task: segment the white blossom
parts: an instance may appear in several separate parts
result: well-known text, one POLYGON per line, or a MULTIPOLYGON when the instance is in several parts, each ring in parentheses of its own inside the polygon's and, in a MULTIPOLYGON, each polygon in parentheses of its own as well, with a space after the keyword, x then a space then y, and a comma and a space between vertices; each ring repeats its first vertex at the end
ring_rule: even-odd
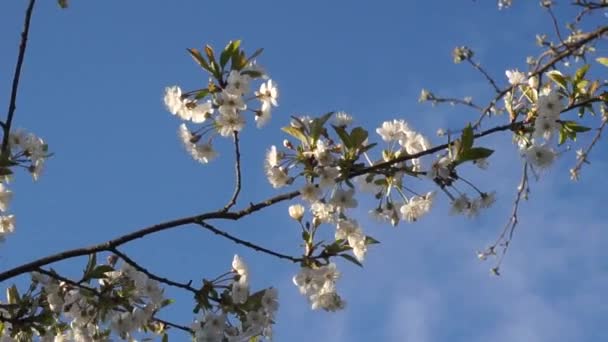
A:
POLYGON ((300 189, 300 193, 303 199, 310 202, 315 202, 321 197, 322 193, 322 192, 318 185, 311 183, 307 183, 300 189))
POLYGON ((236 70, 232 70, 229 75, 227 79, 228 84, 226 88, 226 92, 237 96, 241 96, 250 91, 249 90, 250 76, 243 74, 236 70))
POLYGON ((552 165, 556 157, 556 152, 551 148, 544 145, 532 145, 523 152, 527 160, 534 166, 538 167, 542 169, 546 169, 552 165))
POLYGON ((397 141, 403 138, 406 133, 410 131, 410 130, 406 122, 402 120, 394 120, 392 121, 387 121, 383 122, 382 126, 376 129, 376 131, 382 138, 385 142, 397 141))
POLYGON ((8 208, 10 202, 12 198, 12 191, 7 188, 4 184, 0 182, 0 211, 5 212, 8 208))
POLYGON ((247 277, 249 273, 247 265, 241 257, 237 255, 234 255, 232 263, 232 267, 233 271, 237 273, 240 277, 241 276, 247 277))
POLYGON ((266 174, 269 181, 274 188, 279 188, 290 184, 293 180, 287 173, 286 169, 282 167, 271 167, 266 170, 266 174))
POLYGON ((527 82, 527 78, 525 74, 516 69, 514 70, 509 70, 505 71, 505 73, 508 79, 510 85, 517 86, 515 85, 523 84, 527 82))
POLYGON ((539 116, 544 117, 558 119, 562 110, 564 110, 565 107, 561 99, 561 96, 557 90, 553 89, 547 93, 542 94, 538 97, 537 108, 539 116))
POLYGON ((325 203, 319 201, 312 203, 310 209, 312 213, 316 218, 322 222, 332 222, 334 219, 335 208, 333 204, 329 203, 325 203))
POLYGON ((288 207, 289 216, 293 219, 297 221, 301 221, 303 217, 305 210, 304 206, 300 204, 295 204, 288 207))
POLYGON ((334 117, 334 122, 336 126, 345 128, 351 124, 353 120, 352 116, 348 114, 345 112, 337 112, 334 117))
POLYGON ((266 125, 271 118, 271 111, 270 106, 262 106, 260 110, 256 112, 255 119, 257 128, 260 128, 266 125))
POLYGON ((336 180, 340 175, 340 169, 337 167, 325 166, 321 166, 316 168, 315 167, 315 171, 319 177, 319 187, 324 188, 332 187, 336 184, 336 180))
POLYGON ((241 113, 234 111, 236 112, 225 112, 220 115, 218 115, 215 122, 218 130, 221 136, 231 136, 235 131, 237 132, 242 130, 245 124, 245 119, 241 113))
POLYGON ((354 196, 355 192, 352 188, 345 190, 338 188, 334 192, 330 200, 330 202, 338 208, 342 209, 349 208, 353 208, 357 207, 358 203, 354 196))
POLYGON ((409 222, 414 222, 429 212, 431 208, 433 201, 434 196, 434 192, 430 192, 423 196, 413 196, 408 202, 403 204, 400 208, 401 217, 405 220, 409 222))
POLYGON ((278 105, 277 101, 278 97, 278 89, 271 79, 266 82, 261 84, 259 91, 255 93, 258 98, 262 103, 262 107, 268 107, 272 106, 277 107, 278 105))

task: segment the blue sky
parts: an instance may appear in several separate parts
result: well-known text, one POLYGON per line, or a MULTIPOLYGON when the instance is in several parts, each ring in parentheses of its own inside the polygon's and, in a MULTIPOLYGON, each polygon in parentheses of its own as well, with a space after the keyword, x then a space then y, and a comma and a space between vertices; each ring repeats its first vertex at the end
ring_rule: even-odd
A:
MULTIPOLYGON (((242 39, 246 49, 266 48, 259 61, 279 85, 282 94, 270 125, 259 131, 250 123, 242 135, 245 181, 239 206, 277 194, 264 178, 262 163, 265 149, 285 139, 279 129, 295 114, 318 114, 341 109, 354 115, 357 123, 373 131, 384 119, 403 118, 437 144, 436 128, 459 128, 478 115, 462 108, 438 107, 416 103, 421 87, 442 95, 471 96, 484 105, 493 92, 483 78, 468 66, 451 63, 451 49, 460 44, 474 48, 477 59, 505 86, 504 69, 525 68, 525 57, 536 52, 533 35, 550 30, 551 21, 535 2, 517 1, 511 10, 497 11, 495 1, 312 1, 300 2, 109 1, 102 3, 74 1, 69 11, 60 11, 53 1, 40 1, 35 11, 14 126, 29 129, 45 139, 54 153, 41 180, 35 184, 23 173, 10 185, 15 194, 11 207, 18 219, 17 230, 0 248, 0 268, 5 269, 60 250, 97 243, 147 225, 220 207, 227 201, 233 189, 231 146, 227 140, 217 145, 222 157, 207 166, 197 164, 185 153, 176 136, 178 121, 164 110, 161 100, 163 87, 176 84, 191 90, 207 80, 184 50, 208 43, 219 48, 231 39, 242 39)), ((488 275, 492 264, 479 262, 474 254, 495 238, 508 217, 520 170, 517 151, 506 135, 487 138, 482 143, 497 148, 488 171, 466 170, 482 189, 498 191, 497 205, 473 220, 448 215, 447 200, 441 196, 431 215, 415 224, 393 228, 367 219, 364 205, 356 213, 366 232, 383 242, 370 250, 363 269, 339 262, 343 275, 339 288, 349 305, 345 311, 331 314, 313 311, 290 281, 298 267, 238 247, 196 227, 185 227, 137 241, 123 248, 130 256, 162 275, 184 281, 214 276, 228 269, 234 253, 242 254, 250 265, 254 287, 278 286, 282 303, 276 326, 276 341, 308 341, 313 338, 330 341, 599 341, 608 322, 608 307, 602 303, 608 283, 608 264, 604 246, 608 241, 602 177, 608 172, 607 149, 600 143, 578 183, 569 182, 568 170, 574 163, 574 154, 566 153, 532 187, 531 197, 521 210, 521 223, 499 279, 488 275)), ((287 216, 286 203, 238 222, 220 222, 217 226, 239 236, 291 254, 298 254, 298 229, 287 216)), ((0 108, 6 107, 25 1, 3 3, 0 24, 0 108)), ((192 300, 187 295, 169 290, 178 301, 161 316, 185 324, 191 321, 192 300)), ((69 274, 78 274, 85 259, 55 265, 69 274)), ((568 15, 567 5, 557 5, 559 16, 568 15)), ((600 45, 599 54, 608 52, 600 45)))

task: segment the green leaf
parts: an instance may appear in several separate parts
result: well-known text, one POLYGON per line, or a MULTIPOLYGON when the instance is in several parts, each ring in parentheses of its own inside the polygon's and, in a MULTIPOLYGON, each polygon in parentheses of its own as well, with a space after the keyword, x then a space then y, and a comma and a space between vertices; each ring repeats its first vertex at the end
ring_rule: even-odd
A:
POLYGON ((344 127, 332 125, 332 126, 344 145, 345 147, 349 149, 353 147, 353 144, 350 136, 346 131, 344 127))
POLYGON ((606 57, 598 57, 600 58, 596 58, 596 61, 603 65, 608 67, 608 58, 606 57))
POLYGON ((7 301, 8 304, 19 304, 20 300, 21 300, 19 292, 16 286, 17 285, 12 285, 12 286, 6 289, 6 293, 7 301))
POLYGON ((282 127, 282 130, 292 136, 298 139, 303 143, 307 143, 308 141, 307 137, 304 134, 301 130, 301 129, 291 126, 285 126, 287 127, 282 127))
POLYGON ((220 56, 220 65, 223 70, 225 66, 235 52, 237 52, 240 46, 241 41, 240 40, 236 40, 234 41, 230 41, 227 45, 222 52, 220 56))
POLYGON ((214 62, 215 60, 215 56, 213 48, 209 45, 205 45, 204 49, 207 56, 210 62, 214 62))
POLYGON ((335 112, 329 112, 318 118, 315 118, 310 125, 311 129, 310 135, 312 139, 313 143, 315 143, 318 139, 323 131, 324 126, 325 124, 333 114, 335 112))
POLYGON ((88 276, 94 269, 97 264, 96 257, 96 253, 92 253, 91 255, 90 253, 88 260, 87 265, 83 273, 84 273, 83 278, 85 280, 90 279, 90 277, 88 276))
POLYGON ((368 145, 367 145, 363 147, 360 149, 360 153, 363 153, 368 151, 377 145, 377 143, 373 143, 368 145))
POLYGON ((257 57, 262 53, 264 49, 263 48, 259 48, 247 59, 247 63, 251 62, 253 60, 257 57))
POLYGON ((246 57, 245 56, 245 52, 241 50, 235 52, 232 56, 231 67, 232 70, 240 70, 246 66, 248 62, 246 57))
POLYGON ((350 136, 354 148, 360 147, 367 138, 368 136, 368 132, 364 129, 360 127, 356 127, 351 131, 350 136))
POLYGON ((366 236, 365 243, 367 245, 374 244, 378 244, 381 242, 377 240, 370 236, 366 236))
POLYGON ((575 83, 579 83, 582 79, 583 80, 586 74, 590 67, 590 65, 589 64, 585 64, 578 69, 575 74, 575 83))
POLYGON ((194 48, 190 48, 186 50, 191 54, 191 55, 196 62, 204 69, 210 72, 212 72, 212 71, 208 63, 204 58, 200 52, 200 51, 194 48))
POLYGON ((468 161, 486 158, 490 156, 494 151, 493 150, 481 147, 476 147, 462 152, 459 156, 457 162, 459 164, 468 161))
POLYGON ((164 299, 161 303, 160 307, 162 308, 172 304, 176 301, 173 299, 164 299))
POLYGON ((584 126, 580 125, 575 121, 566 121, 562 122, 563 127, 568 131, 573 132, 585 132, 591 130, 591 128, 589 127, 584 126))
POLYGON ((463 132, 461 138, 461 143, 459 148, 458 155, 460 155, 465 152, 472 148, 474 140, 474 134, 472 126, 469 123, 463 130, 463 132))
POLYGON ((339 256, 361 267, 363 267, 363 264, 356 259, 356 258, 349 254, 343 253, 344 254, 339 254, 339 256))
POLYGON ((337 254, 345 251, 351 249, 351 247, 343 243, 346 241, 342 239, 338 239, 340 240, 337 240, 333 243, 325 247, 325 250, 326 254, 331 255, 337 255, 337 254))
POLYGON ((264 75, 262 72, 253 70, 247 70, 240 73, 243 75, 247 75, 251 77, 252 78, 259 78, 263 76, 264 75))
POLYGON ((202 89, 196 93, 195 98, 197 100, 199 100, 205 98, 210 92, 208 88, 204 88, 206 89, 202 89))
POLYGON ((565 90, 567 90, 567 78, 561 74, 562 73, 556 70, 551 70, 553 71, 547 72, 547 76, 554 81, 554 82, 565 90))
POLYGON ((0 177, 4 176, 8 176, 13 174, 12 170, 10 168, 6 168, 2 167, 1 169, 0 167, 0 177))
POLYGON ((113 267, 109 265, 100 265, 96 267, 91 271, 91 272, 87 274, 87 280, 90 279, 97 279, 106 278, 106 277, 105 273, 114 271, 113 267))
POLYGON ((567 140, 567 136, 565 132, 565 128, 562 126, 559 131, 559 136, 558 145, 562 145, 567 140))

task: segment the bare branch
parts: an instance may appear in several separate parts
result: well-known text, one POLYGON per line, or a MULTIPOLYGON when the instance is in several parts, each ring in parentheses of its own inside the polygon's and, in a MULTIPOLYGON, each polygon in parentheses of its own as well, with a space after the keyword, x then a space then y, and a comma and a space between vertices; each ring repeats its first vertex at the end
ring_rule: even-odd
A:
MULTIPOLYGON (((36 271, 42 274, 44 274, 52 278, 65 283, 92 293, 100 298, 104 295, 95 288, 87 286, 60 275, 58 273, 47 270, 40 268, 39 267, 36 271)), ((152 320, 165 325, 171 327, 187 332, 192 333, 191 329, 185 326, 170 322, 153 316, 152 320)), ((120 312, 124 312, 123 309, 116 308, 113 310, 120 312)))
POLYGON ((132 259, 125 254, 121 252, 116 248, 112 248, 108 251, 110 251, 119 257, 125 262, 130 265, 134 268, 143 273, 150 278, 162 283, 189 291, 195 294, 198 293, 198 290, 191 286, 192 281, 186 283, 182 283, 176 282, 166 278, 158 276, 154 274, 149 271, 132 259))
POLYGON ((235 187, 234 192, 231 199, 223 209, 223 212, 227 212, 229 209, 235 205, 239 194, 241 190, 241 182, 242 178, 241 173, 241 163, 240 159, 239 138, 239 133, 236 131, 234 131, 233 136, 234 136, 235 156, 235 187))
POLYGON ((597 132, 592 141, 577 159, 577 162, 574 167, 570 170, 571 178, 574 180, 578 180, 580 176, 580 171, 585 163, 588 163, 587 157, 597 142, 598 142, 605 127, 608 122, 608 120, 604 118, 601 125, 597 128, 597 132))
POLYGON ((211 231, 216 234, 222 236, 235 243, 241 245, 245 246, 254 250, 260 252, 277 257, 277 258, 291 261, 295 263, 302 261, 302 259, 287 255, 275 252, 271 250, 252 243, 245 240, 240 239, 220 230, 213 226, 203 221, 201 221, 196 223, 204 228, 211 231))
POLYGON ((16 107, 16 102, 18 93, 18 89, 21 72, 26 50, 29 33, 30 23, 35 3, 36 0, 30 0, 25 13, 24 26, 21 36, 21 40, 19 48, 18 56, 13 78, 10 99, 6 121, 2 126, 3 130, 3 137, 1 150, 3 154, 8 154, 8 149, 9 135, 16 107))
POLYGON ((501 93, 501 89, 498 86, 495 81, 488 73, 484 68, 482 68, 480 64, 474 61, 470 58, 469 58, 467 59, 466 59, 474 68, 484 75, 484 76, 493 87, 496 93, 501 93))

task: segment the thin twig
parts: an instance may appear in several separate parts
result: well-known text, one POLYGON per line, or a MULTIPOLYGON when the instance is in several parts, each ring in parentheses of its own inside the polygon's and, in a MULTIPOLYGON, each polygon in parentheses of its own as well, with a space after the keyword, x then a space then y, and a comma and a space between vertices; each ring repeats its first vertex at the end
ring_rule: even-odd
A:
POLYGON ((482 68, 480 64, 475 62, 470 58, 466 59, 473 67, 485 76, 485 77, 488 81, 493 87, 495 89, 496 93, 500 93, 502 91, 501 90, 497 85, 494 79, 490 76, 486 70, 482 68))
POLYGON ((434 97, 434 94, 433 97, 428 100, 434 104, 435 103, 440 103, 459 104, 464 105, 480 111, 484 109, 471 101, 463 100, 465 99, 453 98, 448 98, 434 97))
POLYGON ((200 221, 196 223, 210 231, 216 234, 226 238, 231 241, 237 244, 245 246, 259 252, 274 256, 278 258, 291 261, 295 263, 302 261, 302 259, 287 255, 279 253, 252 243, 233 236, 203 221, 200 221))
MULTIPOLYGON (((608 32, 608 26, 603 26, 590 33, 583 35, 580 39, 575 42, 563 45, 568 46, 568 48, 557 54, 549 61, 543 65, 537 64, 534 71, 527 76, 532 77, 539 76, 543 73, 548 70, 561 60, 570 56, 571 56, 574 51, 593 40, 598 38, 608 32)), ((472 126, 475 129, 479 129, 484 118, 486 118, 492 109, 496 104, 501 99, 509 92, 511 91, 512 87, 510 86, 499 91, 482 112, 479 118, 472 126)), ((536 60, 539 62, 544 57, 540 57, 536 60)), ((556 48, 562 48, 561 44, 556 48)))
POLYGON ((234 136, 235 156, 235 188, 232 196, 230 200, 223 209, 224 212, 226 212, 232 207, 236 204, 236 202, 241 190, 242 179, 241 172, 241 162, 239 144, 239 133, 236 131, 234 131, 233 136, 234 136))
POLYGON ((182 283, 176 282, 166 278, 158 276, 152 273, 132 259, 125 254, 121 252, 115 247, 108 250, 113 253, 117 256, 121 258, 125 262, 130 265, 134 268, 143 273, 150 278, 167 285, 183 289, 191 292, 197 295, 198 290, 191 286, 191 281, 187 283, 182 283))
POLYGON ((3 154, 7 154, 9 146, 9 136, 13 118, 16 108, 16 102, 18 93, 18 89, 21 72, 26 50, 29 33, 30 24, 34 6, 36 0, 30 0, 30 1, 25 13, 24 26, 21 36, 21 43, 20 41, 18 56, 13 78, 9 105, 6 120, 3 126, 3 137, 1 150, 3 154))
POLYGON ((515 229, 519 222, 518 215, 519 207, 521 200, 528 191, 528 162, 524 162, 523 166, 522 177, 519 184, 515 198, 511 215, 507 223, 504 227, 503 230, 496 241, 489 249, 493 252, 500 245, 503 247, 497 263, 493 270, 495 274, 499 275, 499 269, 511 243, 515 229))
POLYGON ((597 142, 598 142, 605 127, 608 122, 608 120, 603 119, 601 124, 598 128, 595 136, 592 141, 578 158, 576 163, 574 167, 570 170, 571 178, 577 181, 580 176, 580 171, 585 163, 588 163, 587 157, 597 142))
POLYGON ((556 34, 562 45, 566 45, 563 38, 562 37, 558 22, 556 17, 553 11, 552 10, 551 6, 546 6, 547 10, 551 17, 556 34))

